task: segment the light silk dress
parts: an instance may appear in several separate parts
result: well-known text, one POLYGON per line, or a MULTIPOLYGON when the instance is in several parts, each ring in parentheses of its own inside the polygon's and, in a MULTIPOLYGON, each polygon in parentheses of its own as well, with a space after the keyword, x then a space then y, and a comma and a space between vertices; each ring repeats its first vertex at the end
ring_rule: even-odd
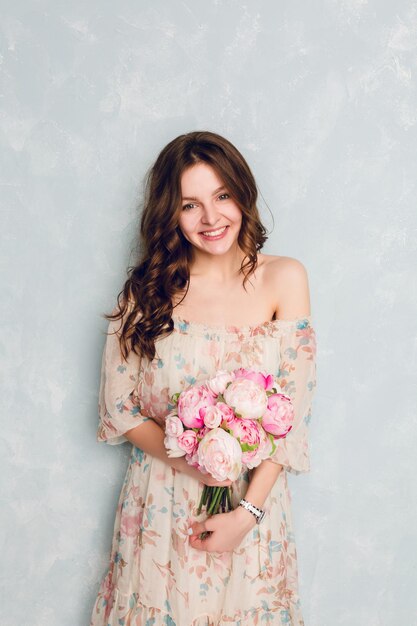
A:
MULTIPOLYGON (((156 341, 156 357, 152 360, 140 359, 131 351, 127 365, 121 358, 117 334, 108 334, 103 354, 99 402, 98 441, 116 445, 127 441, 123 433, 151 418, 163 426, 164 419, 173 406, 171 395, 198 381, 203 381, 220 369, 227 370, 244 367, 273 373, 295 404, 295 423, 287 438, 280 440, 272 460, 284 466, 263 507, 267 513, 261 524, 253 527, 234 551, 221 553, 196 550, 190 547, 187 531, 193 521, 205 519, 206 513, 195 514, 204 485, 133 446, 127 471, 118 502, 108 566, 100 583, 89 626, 250 626, 266 624, 276 626, 304 626, 298 588, 297 554, 291 515, 291 497, 287 483, 287 472, 299 474, 310 470, 308 433, 311 414, 311 404, 316 384, 316 339, 311 317, 269 321, 256 326, 220 327, 191 322, 174 316, 174 332, 156 341)), ((244 470, 233 486, 234 506, 245 495, 252 470, 244 470)), ((121 321, 109 323, 109 333, 118 332, 121 321)))

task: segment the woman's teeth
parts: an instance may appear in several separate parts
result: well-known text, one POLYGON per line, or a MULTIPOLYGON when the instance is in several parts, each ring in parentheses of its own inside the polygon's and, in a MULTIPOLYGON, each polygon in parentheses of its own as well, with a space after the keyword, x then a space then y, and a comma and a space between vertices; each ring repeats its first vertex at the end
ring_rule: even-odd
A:
POLYGON ((202 234, 206 236, 217 236, 224 232, 225 228, 226 230, 226 225, 225 227, 219 229, 215 231, 207 232, 203 232, 202 234))

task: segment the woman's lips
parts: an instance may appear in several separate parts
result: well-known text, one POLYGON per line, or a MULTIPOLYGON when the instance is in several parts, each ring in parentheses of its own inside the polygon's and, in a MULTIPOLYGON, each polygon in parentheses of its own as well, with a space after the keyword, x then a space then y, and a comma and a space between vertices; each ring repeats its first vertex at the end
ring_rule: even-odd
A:
MULTIPOLYGON (((216 229, 212 232, 222 231, 219 234, 215 235, 206 235, 202 232, 200 232, 200 236, 206 240, 209 241, 215 241, 220 239, 224 237, 227 231, 228 226, 224 226, 226 227, 222 227, 222 229, 216 229)), ((204 232, 209 232, 210 231, 206 231, 204 232)))

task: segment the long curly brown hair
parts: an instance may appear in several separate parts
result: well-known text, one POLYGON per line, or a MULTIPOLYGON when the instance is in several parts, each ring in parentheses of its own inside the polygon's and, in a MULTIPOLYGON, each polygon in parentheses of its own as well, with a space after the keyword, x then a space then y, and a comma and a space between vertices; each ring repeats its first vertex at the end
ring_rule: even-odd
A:
POLYGON ((245 254, 239 271, 244 274, 243 287, 257 265, 257 254, 267 239, 267 231, 261 222, 257 206, 257 186, 253 175, 247 163, 241 154, 228 140, 217 134, 206 131, 196 131, 178 136, 163 149, 147 175, 144 204, 140 225, 140 253, 136 265, 127 268, 128 277, 117 298, 118 304, 113 313, 102 315, 108 320, 122 320, 119 338, 121 353, 125 361, 132 349, 138 356, 146 356, 151 360, 156 356, 155 340, 172 332, 174 325, 172 318, 174 295, 184 291, 183 300, 189 288, 190 264, 193 258, 192 246, 183 235, 178 224, 181 208, 181 176, 186 169, 200 162, 208 163, 216 172, 242 212, 242 223, 238 238, 238 245, 245 254))

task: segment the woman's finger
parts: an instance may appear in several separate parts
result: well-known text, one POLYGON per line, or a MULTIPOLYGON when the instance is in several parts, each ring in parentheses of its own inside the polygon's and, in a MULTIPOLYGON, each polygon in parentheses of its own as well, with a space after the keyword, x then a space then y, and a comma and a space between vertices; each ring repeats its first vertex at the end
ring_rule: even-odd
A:
POLYGON ((198 538, 200 537, 196 536, 192 536, 191 538, 190 536, 190 542, 191 546, 195 549, 204 551, 208 551, 208 545, 207 547, 208 538, 203 539, 203 540, 198 538))
POLYGON ((209 546, 208 541, 210 537, 209 533, 206 537, 202 538, 202 533, 208 533, 209 530, 206 524, 207 520, 202 522, 194 522, 188 531, 192 533, 190 537, 190 545, 194 548, 200 550, 208 550, 209 546))
POLYGON ((204 532, 208 530, 205 525, 205 522, 193 522, 189 528, 188 533, 192 536, 197 536, 204 532))
POLYGON ((212 532, 218 528, 219 521, 219 515, 214 515, 202 521, 198 522, 199 521, 194 521, 189 528, 189 535, 199 535, 204 532, 212 532))
POLYGON ((203 522, 205 531, 212 532, 218 528, 218 516, 216 515, 212 515, 214 516, 209 517, 203 522))

